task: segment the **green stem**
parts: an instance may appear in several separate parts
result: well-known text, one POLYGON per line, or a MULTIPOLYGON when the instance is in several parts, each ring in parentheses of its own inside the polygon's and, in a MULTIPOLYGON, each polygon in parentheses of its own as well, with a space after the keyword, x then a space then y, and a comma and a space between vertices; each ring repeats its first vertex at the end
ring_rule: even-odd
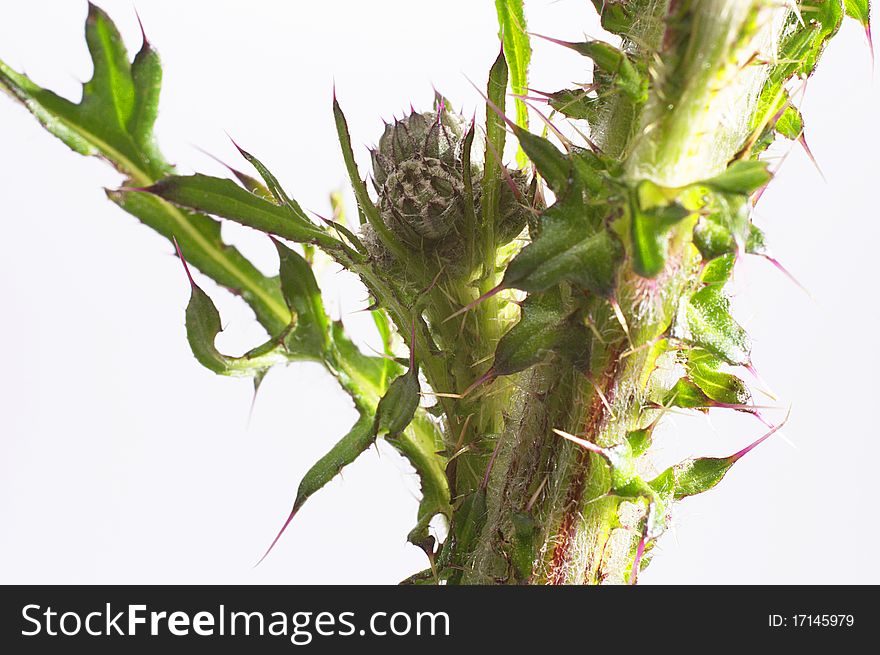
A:
MULTIPOLYGON (((588 375, 553 362, 518 377, 516 395, 499 442, 486 492, 484 522, 475 543, 463 545, 451 558, 462 570, 461 583, 526 582, 537 584, 581 584, 630 581, 645 506, 609 496, 610 473, 605 460, 554 434, 553 427, 574 434, 606 448, 623 442, 629 431, 646 427, 657 418, 657 411, 645 408, 646 382, 654 367, 651 345, 668 331, 680 299, 696 280, 696 252, 690 242, 690 224, 686 221, 672 232, 666 266, 656 278, 648 280, 631 273, 622 275, 615 292, 629 334, 605 299, 592 298, 592 316, 603 339, 594 338, 588 375)), ((647 178, 663 186, 677 186, 708 177, 722 170, 748 136, 748 119, 754 111, 756 95, 766 75, 766 66, 753 65, 744 71, 743 64, 755 50, 770 41, 790 10, 771 0, 656 1, 645 7, 643 30, 627 42, 631 50, 651 59, 655 77, 646 106, 608 113, 594 131, 602 134, 604 151, 619 156, 630 184, 647 178)))

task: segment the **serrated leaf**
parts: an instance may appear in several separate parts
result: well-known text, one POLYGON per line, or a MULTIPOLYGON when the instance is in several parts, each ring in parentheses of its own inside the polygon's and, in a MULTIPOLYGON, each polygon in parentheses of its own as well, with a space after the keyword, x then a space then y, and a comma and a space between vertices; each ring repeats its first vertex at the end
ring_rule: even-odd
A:
POLYGON ((706 263, 700 275, 700 281, 704 284, 726 284, 732 273, 736 260, 736 256, 732 253, 728 253, 712 259, 706 263))
POLYGON ((750 342, 744 330, 730 315, 729 300, 718 285, 711 285, 698 290, 686 304, 685 315, 687 330, 687 339, 713 353, 728 363, 736 365, 748 365, 750 361, 750 342))
MULTIPOLYGON (((523 7, 523 0, 496 0, 496 10, 498 18, 505 56, 509 69, 510 83, 513 93, 517 95, 526 95, 528 91, 528 69, 531 57, 531 48, 523 7)), ((522 129, 528 129, 528 111, 524 102, 517 97, 515 104, 516 108, 516 122, 522 129)), ((525 166, 527 160, 518 152, 518 162, 521 168, 525 166)))
POLYGON ((630 204, 630 232, 633 270, 642 277, 651 278, 656 276, 664 269, 669 244, 668 233, 673 226, 692 213, 677 203, 644 209, 640 207, 637 194, 633 194, 630 204))
POLYGON ((803 134, 804 128, 804 124, 802 116, 800 112, 796 107, 789 105, 783 112, 777 120, 775 126, 776 131, 783 136, 791 140, 796 140, 803 134))
POLYGON ((539 532, 537 523, 530 513, 524 512, 514 512, 511 517, 511 522, 513 527, 512 544, 510 556, 518 581, 527 581, 532 575, 539 532))
POLYGON ((750 224, 748 234, 745 245, 745 250, 748 254, 767 255, 769 251, 766 242, 766 237, 763 231, 758 228, 754 224, 750 224))
POLYGON ((128 130, 135 141, 135 145, 153 161, 162 162, 163 158, 159 152, 154 139, 153 130, 158 114, 158 108, 163 72, 159 55, 149 42, 144 34, 141 48, 134 58, 131 68, 131 73, 135 96, 132 114, 128 124, 128 130))
POLYGON ((327 358, 327 364, 345 389, 352 397, 359 411, 374 413, 379 400, 387 390, 387 381, 389 376, 397 374, 403 370, 401 366, 387 357, 370 356, 363 354, 348 337, 341 322, 335 321, 331 327, 331 350, 327 358))
POLYGON ((509 264, 502 281, 503 288, 517 288, 531 293, 543 291, 564 281, 569 282, 608 298, 613 292, 618 268, 623 257, 623 248, 619 241, 602 226, 596 231, 583 204, 582 197, 579 190, 549 208, 543 216, 538 237, 524 248, 509 264))
POLYGON ((379 434, 395 435, 401 433, 411 422, 419 405, 420 397, 420 387, 417 367, 412 367, 404 374, 394 379, 378 404, 375 419, 375 431, 379 434))
POLYGON ((571 185, 571 173, 572 165, 568 158, 553 145, 549 140, 517 127, 514 132, 518 139, 521 147, 554 193, 558 194, 571 185))
POLYGON ((591 123, 596 122, 598 97, 590 94, 583 89, 564 89, 548 95, 548 103, 555 110, 569 118, 585 120, 591 123))
POLYGON ((622 36, 628 36, 635 20, 648 5, 647 0, 626 0, 622 1, 606 0, 591 0, 593 5, 600 16, 601 24, 606 31, 622 36))
POLYGON ((370 415, 362 414, 349 432, 331 448, 329 452, 320 459, 309 469, 300 482, 292 508, 284 524, 260 561, 266 558, 277 543, 293 519, 308 499, 338 475, 343 468, 354 461, 361 454, 370 447, 376 438, 373 429, 373 423, 370 415))
POLYGON ((700 349, 693 349, 688 354, 687 369, 689 379, 710 399, 717 402, 730 405, 745 405, 750 401, 751 395, 745 382, 734 375, 718 370, 722 362, 712 354, 700 349))
POLYGON ((486 144, 483 173, 481 184, 481 214, 483 225, 481 231, 485 241, 484 251, 492 253, 493 262, 496 245, 494 233, 500 213, 500 205, 503 162, 499 159, 503 156, 506 139, 506 130, 504 117, 508 78, 508 66, 502 49, 491 67, 487 87, 486 120, 486 144))
POLYGON ((423 548, 428 540, 428 528, 431 520, 438 514, 444 515, 447 519, 452 519, 453 513, 450 504, 450 492, 445 470, 447 460, 438 454, 444 447, 439 433, 431 427, 429 419, 423 415, 416 415, 410 427, 401 433, 387 436, 387 441, 409 460, 419 476, 422 495, 418 512, 417 524, 408 535, 408 541, 423 548))
POLYGON ((295 218, 288 209, 267 201, 235 184, 232 180, 197 174, 189 176, 169 176, 148 187, 144 190, 178 206, 232 220, 246 226, 298 242, 309 242, 332 248, 340 243, 309 222, 305 216, 295 218))
MULTIPOLYGON (((105 159, 127 178, 129 184, 146 186, 170 172, 171 168, 155 147, 151 130, 156 114, 161 82, 161 66, 157 54, 145 40, 131 67, 118 31, 104 12, 91 4, 85 28, 96 75, 85 86, 81 103, 73 103, 38 85, 0 61, 0 87, 22 103, 47 130, 76 152, 105 159)), ((235 249, 221 242, 218 223, 204 215, 185 211, 155 198, 123 191, 107 191, 112 201, 170 240, 176 237, 190 264, 243 298, 254 309, 259 321, 274 335, 289 323, 290 315, 282 299, 277 282, 264 276, 235 249)))
POLYGON ((741 160, 733 163, 722 173, 712 178, 697 183, 719 192, 743 195, 749 195, 766 184, 773 177, 768 170, 766 162, 754 160, 741 160))
POLYGON ((265 277, 235 248, 224 243, 221 239, 219 222, 205 215, 187 211, 172 205, 153 195, 137 192, 107 191, 109 199, 153 229, 170 240, 176 238, 187 261, 220 284, 232 290, 243 298, 253 309, 258 319, 270 334, 278 334, 290 324, 290 313, 283 299, 278 280, 265 277))
POLYGON ((844 0, 845 11, 846 15, 859 21, 862 25, 867 27, 870 23, 870 0, 844 0))
POLYGON ((304 352, 319 356, 327 349, 330 337, 329 330, 329 320, 325 312, 320 290, 310 265, 303 256, 279 242, 275 241, 280 261, 279 274, 283 296, 295 318, 294 327, 285 338, 285 344, 289 350, 296 352, 304 352))
POLYGON ((215 346, 215 341, 222 328, 219 312, 210 297, 195 283, 191 283, 191 297, 186 309, 186 328, 188 342, 197 361, 210 370, 221 375, 236 376, 257 376, 273 365, 288 360, 283 347, 273 340, 241 357, 231 357, 221 354, 215 346))
POLYGON ((643 103, 647 100, 648 86, 648 81, 646 77, 640 74, 626 53, 608 43, 596 40, 575 43, 565 42, 559 42, 560 44, 570 48, 592 60, 598 70, 612 78, 614 86, 619 90, 630 100, 635 103, 643 103))
POLYGON ((677 407, 687 409, 704 409, 711 406, 711 401, 696 384, 685 378, 681 378, 676 383, 668 392, 663 399, 662 405, 665 407, 677 407))
POLYGON ((378 209, 369 196, 366 185, 360 175, 354 157, 347 121, 334 93, 333 104, 334 120, 345 166, 361 213, 385 245, 400 261, 405 262, 409 259, 407 254, 394 234, 390 231, 381 218, 378 209))
MULTIPOLYGON (((0 61, 0 84, 27 107, 48 130, 81 155, 100 155, 135 183, 146 184, 168 170, 168 166, 153 149, 144 152, 137 144, 145 138, 143 130, 149 121, 150 106, 155 104, 158 90, 141 80, 139 107, 148 111, 135 113, 136 94, 131 65, 123 42, 116 27, 103 11, 90 3, 86 26, 86 38, 94 69, 93 78, 83 86, 83 96, 80 103, 76 104, 38 86, 25 76, 18 74, 0 61)), ((146 63, 142 60, 139 74, 145 72, 146 63)))
POLYGON ((735 253, 740 245, 747 240, 750 228, 749 217, 749 202, 747 196, 736 194, 717 193, 712 196, 706 209, 708 213, 700 218, 693 230, 694 243, 705 262, 729 253, 735 253))
POLYGON ((552 352, 556 352, 566 359, 582 366, 589 358, 589 336, 587 327, 573 317, 577 308, 570 302, 565 302, 559 289, 555 288, 543 293, 529 295, 523 303, 520 320, 501 338, 496 348, 492 370, 494 374, 499 376, 512 374, 526 369, 545 359, 552 352))

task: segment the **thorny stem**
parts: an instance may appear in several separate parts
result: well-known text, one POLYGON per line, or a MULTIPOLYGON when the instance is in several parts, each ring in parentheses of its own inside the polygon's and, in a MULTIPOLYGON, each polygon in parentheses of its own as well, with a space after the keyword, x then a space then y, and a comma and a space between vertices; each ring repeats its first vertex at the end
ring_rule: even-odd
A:
MULTIPOLYGON (((607 302, 595 298, 593 318, 603 340, 594 339, 588 376, 554 362, 517 376, 516 388, 487 485, 486 520, 475 549, 463 558, 463 583, 513 582, 510 545, 515 539, 514 516, 528 507, 539 528, 531 553, 533 569, 527 582, 541 584, 623 583, 635 579, 633 569, 645 507, 608 496, 609 472, 602 459, 557 436, 551 429, 558 428, 606 448, 622 442, 630 430, 644 428, 656 418, 656 411, 645 408, 645 383, 654 366, 650 345, 668 329, 680 298, 694 282, 697 263, 686 227, 674 233, 666 268, 652 285, 630 272, 619 281, 617 297, 628 327, 628 336, 607 302)), ((650 52, 653 81, 648 101, 640 115, 633 107, 618 107, 601 118, 595 129, 605 152, 619 156, 630 180, 650 179, 660 185, 675 186, 711 176, 722 170, 748 136, 745 118, 751 115, 766 71, 762 64, 741 65, 772 42, 789 9, 771 0, 707 0, 696 4, 678 0, 647 2, 639 32, 623 45, 632 51, 650 52), (692 15, 687 30, 677 34, 673 16, 686 9, 692 15)))

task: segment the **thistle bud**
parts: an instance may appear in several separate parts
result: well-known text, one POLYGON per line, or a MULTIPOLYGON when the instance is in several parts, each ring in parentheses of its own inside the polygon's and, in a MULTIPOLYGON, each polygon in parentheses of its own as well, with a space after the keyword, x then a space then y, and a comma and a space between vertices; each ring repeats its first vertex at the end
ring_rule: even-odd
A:
MULTIPOLYGON (((463 151, 466 129, 465 118, 447 109, 440 102, 434 111, 413 114, 387 125, 376 149, 372 151, 373 175, 382 220, 403 244, 415 250, 423 250, 430 245, 431 250, 447 261, 462 251, 463 241, 460 229, 465 215, 465 196, 463 151)), ((523 229, 530 214, 530 200, 534 195, 525 173, 510 169, 506 174, 507 182, 501 186, 496 227, 496 244, 500 246, 515 238, 523 229)), ((482 141, 475 138, 470 152, 474 214, 481 220, 481 186, 483 151, 482 141)))
POLYGON ((402 162, 390 172, 385 183, 381 199, 382 219, 407 243, 417 248, 423 240, 436 240, 448 236, 463 217, 464 186, 459 172, 434 157, 415 157, 402 162))
POLYGON ((443 109, 438 112, 413 113, 404 118, 386 126, 377 149, 372 151, 372 158, 374 178, 377 190, 381 189, 392 172, 400 163, 419 157, 436 159, 450 166, 460 163, 460 147, 465 129, 464 118, 453 112, 443 109))

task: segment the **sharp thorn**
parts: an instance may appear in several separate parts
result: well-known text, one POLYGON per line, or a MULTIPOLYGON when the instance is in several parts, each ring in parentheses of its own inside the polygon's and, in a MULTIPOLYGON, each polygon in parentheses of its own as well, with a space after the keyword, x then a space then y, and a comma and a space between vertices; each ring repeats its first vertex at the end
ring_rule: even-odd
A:
POLYGON ((291 512, 280 530, 266 551, 253 567, 254 569, 263 562, 273 549, 295 516, 299 508, 295 507, 291 512))
POLYGON ((197 288, 197 285, 194 280, 187 263, 183 255, 180 247, 176 237, 172 236, 172 240, 176 250, 178 256, 181 261, 186 274, 188 278, 192 288, 197 288))

